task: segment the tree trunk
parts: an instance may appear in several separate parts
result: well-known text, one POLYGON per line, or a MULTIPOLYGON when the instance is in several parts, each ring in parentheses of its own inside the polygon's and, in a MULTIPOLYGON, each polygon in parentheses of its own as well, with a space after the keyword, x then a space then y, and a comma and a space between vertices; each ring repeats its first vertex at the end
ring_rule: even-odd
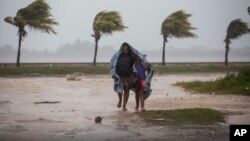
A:
POLYGON ((225 64, 227 67, 228 63, 228 55, 229 49, 229 45, 230 44, 226 43, 225 50, 225 64))
POLYGON ((98 41, 100 40, 96 40, 95 49, 94 55, 93 66, 96 66, 96 60, 98 47, 98 41))
POLYGON ((167 38, 163 37, 163 44, 162 57, 162 65, 165 65, 165 47, 166 39, 167 38))
POLYGON ((23 31, 19 32, 19 40, 18 47, 17 58, 16 67, 19 67, 20 65, 20 61, 21 47, 22 36, 22 32, 23 31))

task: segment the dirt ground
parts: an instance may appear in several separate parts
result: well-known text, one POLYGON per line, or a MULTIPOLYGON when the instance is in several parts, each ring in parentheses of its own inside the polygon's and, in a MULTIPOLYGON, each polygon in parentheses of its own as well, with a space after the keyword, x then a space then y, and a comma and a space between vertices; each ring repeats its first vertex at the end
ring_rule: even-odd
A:
POLYGON ((216 109, 226 113, 227 119, 226 123, 221 123, 213 125, 193 126, 169 126, 151 125, 143 121, 134 111, 135 104, 134 93, 130 92, 127 112, 123 112, 116 107, 118 96, 113 90, 113 81, 109 75, 100 75, 80 76, 82 81, 67 81, 65 77, 29 77, 9 78, 11 77, 0 78, 0 141, 29 141, 60 140, 65 141, 69 140, 73 141, 84 140, 88 141, 137 140, 150 141, 148 140, 161 141, 165 140, 174 141, 201 141, 222 141, 229 140, 229 124, 250 124, 250 97, 242 96, 203 94, 199 94, 184 90, 183 88, 177 86, 173 86, 174 83, 182 81, 205 80, 212 80, 226 75, 222 73, 210 73, 206 74, 202 74, 156 75, 152 82, 153 93, 146 101, 146 110, 166 109, 189 108, 199 107, 216 109), (97 115, 103 118, 101 124, 97 124, 93 121, 97 115))

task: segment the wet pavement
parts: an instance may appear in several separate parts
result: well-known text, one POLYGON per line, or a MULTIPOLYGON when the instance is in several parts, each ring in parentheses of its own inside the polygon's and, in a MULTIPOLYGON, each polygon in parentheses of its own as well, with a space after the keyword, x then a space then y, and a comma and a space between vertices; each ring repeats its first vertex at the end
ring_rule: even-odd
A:
POLYGON ((130 91, 130 96, 128 104, 128 112, 123 112, 117 108, 118 96, 113 90, 113 81, 109 75, 100 75, 80 76, 81 81, 67 81, 66 77, 26 77, 12 78, 10 77, 0 78, 0 141, 5 141, 53 140, 71 140, 75 141, 82 140, 94 141, 131 140, 140 140, 145 141, 154 140, 164 141, 162 140, 177 141, 196 141, 229 140, 229 124, 250 124, 250 98, 245 96, 218 95, 210 94, 199 94, 184 90, 183 88, 173 85, 174 83, 182 81, 204 80, 213 80, 226 74, 216 73, 218 74, 199 74, 159 75, 155 76, 152 82, 153 93, 146 102, 146 110, 190 108, 211 108, 219 110, 227 114, 227 122, 214 125, 210 125, 190 126, 186 125, 178 126, 169 126, 153 125, 146 122, 142 119, 134 112, 135 102, 134 93, 130 91), (94 118, 101 115, 102 119, 102 124, 96 124, 94 118))

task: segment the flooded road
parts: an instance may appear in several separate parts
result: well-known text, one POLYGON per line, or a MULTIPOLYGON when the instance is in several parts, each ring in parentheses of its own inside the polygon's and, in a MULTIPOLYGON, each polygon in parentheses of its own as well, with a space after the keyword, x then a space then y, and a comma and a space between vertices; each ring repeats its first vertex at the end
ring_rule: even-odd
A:
POLYGON ((3 141, 44 140, 68 140, 79 141, 86 140, 90 141, 135 140, 141 140, 145 141, 150 140, 171 140, 175 141, 184 140, 202 140, 206 141, 223 140, 229 140, 229 124, 250 124, 250 98, 245 96, 218 95, 210 94, 198 94, 193 92, 187 91, 180 87, 172 85, 179 81, 207 80, 213 80, 226 75, 218 72, 217 74, 194 74, 162 75, 156 75, 152 82, 153 93, 146 101, 146 110, 190 108, 210 108, 220 110, 227 114, 227 122, 215 125, 210 125, 193 127, 183 126, 162 126, 151 125, 142 120, 134 111, 135 103, 134 93, 130 91, 130 98, 127 106, 128 112, 123 112, 117 108, 118 96, 113 90, 113 81, 109 75, 88 75, 80 76, 81 81, 67 81, 66 77, 32 77, 10 78, 0 78, 0 140, 3 141), (96 116, 102 116, 102 124, 96 124, 94 121, 96 116))

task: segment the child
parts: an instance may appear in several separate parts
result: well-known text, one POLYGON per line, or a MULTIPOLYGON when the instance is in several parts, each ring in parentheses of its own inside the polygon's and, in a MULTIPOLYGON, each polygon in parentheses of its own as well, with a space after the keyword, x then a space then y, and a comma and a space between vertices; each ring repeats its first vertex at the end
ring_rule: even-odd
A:
POLYGON ((136 105, 135 110, 137 113, 139 109, 139 102, 141 106, 141 110, 139 111, 147 111, 144 108, 145 99, 145 95, 144 91, 145 85, 146 75, 145 68, 141 61, 139 57, 136 57, 135 60, 134 67, 135 65, 136 74, 136 78, 137 78, 135 83, 136 83, 137 86, 136 87, 135 93, 136 93, 135 97, 136 101, 136 105))

